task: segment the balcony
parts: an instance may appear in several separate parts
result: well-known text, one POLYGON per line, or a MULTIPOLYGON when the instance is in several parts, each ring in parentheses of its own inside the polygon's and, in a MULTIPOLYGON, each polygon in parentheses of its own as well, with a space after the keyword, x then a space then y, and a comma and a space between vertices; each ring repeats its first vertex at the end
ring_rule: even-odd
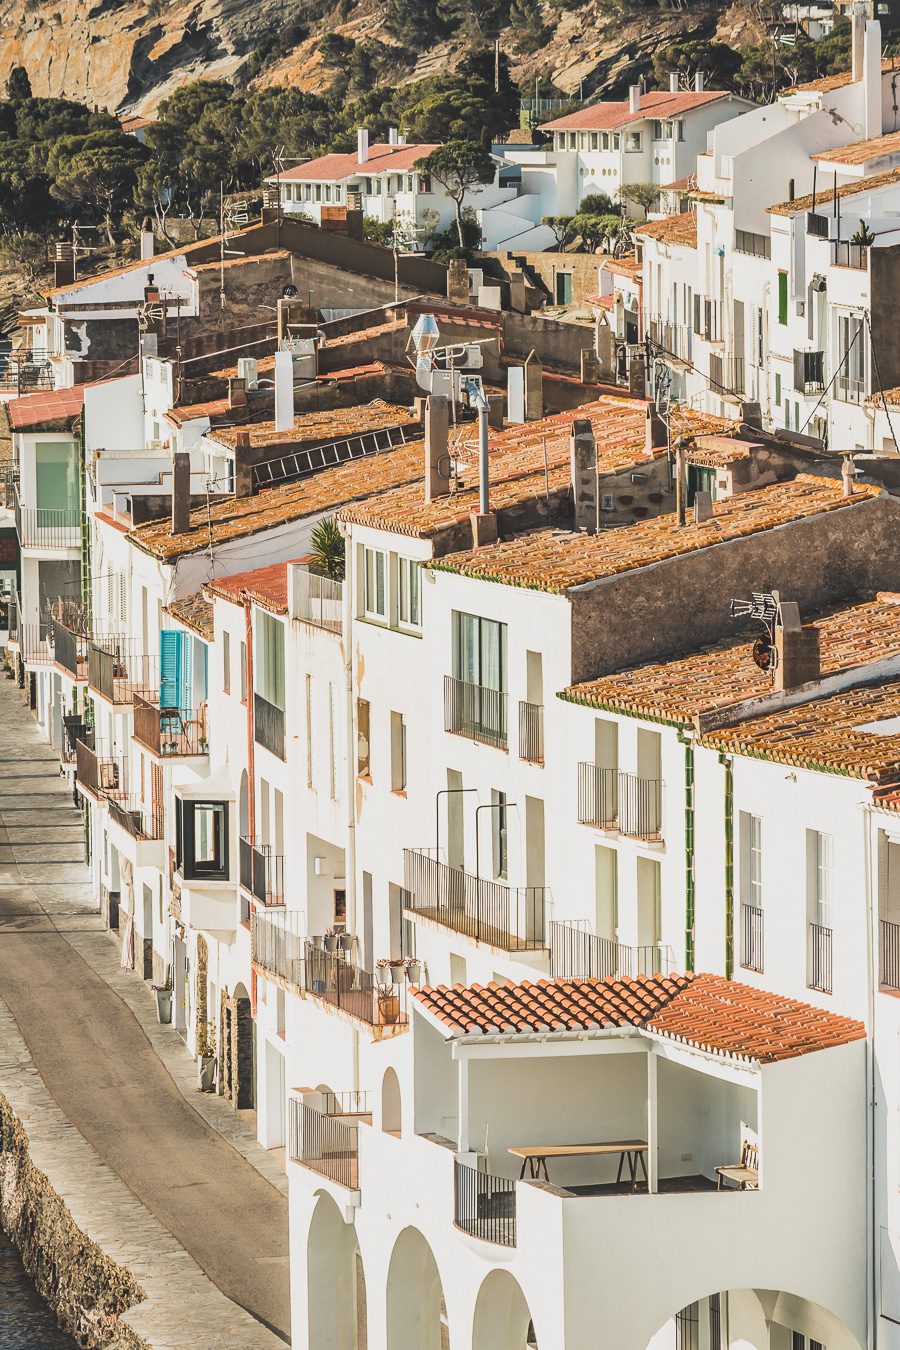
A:
POLYGON ((270 845, 257 844, 249 837, 240 837, 240 884, 241 888, 261 904, 268 906, 284 906, 284 857, 275 853, 270 845))
POLYGON ((794 387, 795 391, 805 395, 821 392, 825 387, 825 351, 803 351, 795 349, 793 355, 794 377, 794 387))
POLYGON ((205 703, 196 711, 162 707, 139 694, 133 693, 134 711, 133 738, 159 758, 170 758, 200 756, 208 754, 205 703))
POLYGON ((26 665, 48 665, 54 662, 53 635, 50 620, 43 620, 38 623, 18 623, 17 628, 17 639, 21 656, 26 665))
POLYGON ((312 572, 295 569, 293 599, 296 609, 296 617, 302 621, 338 634, 342 632, 343 594, 343 584, 312 572))
POLYGON ((83 628, 83 615, 79 607, 55 606, 53 616, 50 621, 50 634, 54 663, 63 669, 76 681, 86 681, 88 677, 88 652, 89 636, 83 628))
POLYGON ((446 732, 505 750, 508 744, 507 717, 507 693, 448 676, 444 677, 444 728, 446 732))
MULTIPOLYGON (((332 1114, 303 1098, 292 1096, 289 1100, 288 1123, 288 1153, 290 1160, 300 1164, 348 1190, 355 1191, 359 1189, 359 1154, 358 1135, 360 1115, 347 1116, 332 1114)), ((328 1096, 336 1106, 335 1098, 330 1094, 308 1093, 304 1095, 320 1102, 324 1109, 328 1096)), ((369 1122, 371 1117, 367 1115, 361 1118, 369 1122)))
POLYGON ((745 377, 745 362, 743 357, 733 356, 723 356, 712 352, 709 363, 710 382, 718 391, 727 395, 739 396, 744 393, 746 388, 745 377))
POLYGON ((534 764, 544 764, 544 707, 540 705, 519 701, 519 756, 521 760, 534 764))
POLYGON ((545 948, 546 916, 550 891, 545 887, 516 887, 468 874, 437 859, 429 850, 407 848, 404 852, 405 887, 407 894, 406 909, 411 915, 438 923, 457 932, 506 951, 540 950, 545 948))
POLYGON ((658 974, 669 975, 675 970, 674 954, 670 945, 659 942, 632 946, 594 935, 585 925, 562 921, 551 921, 549 927, 551 977, 565 979, 595 979, 606 980, 658 974))
POLYGON ((648 842, 657 842, 662 840, 662 810, 663 780, 643 778, 633 774, 597 766, 590 762, 581 762, 578 767, 578 819, 580 823, 607 830, 616 830, 622 835, 648 842))
POLYGON ((348 960, 343 952, 327 952, 307 940, 304 945, 303 992, 371 1027, 386 1028, 405 1028, 408 1024, 406 1000, 406 985, 379 984, 372 974, 348 960))
POLYGON ((515 1181, 478 1170, 456 1159, 454 1163, 454 1225, 471 1236, 500 1245, 516 1247, 516 1198, 515 1181))
POLYGON ((156 659, 139 652, 135 640, 125 637, 93 637, 88 646, 88 682, 91 689, 112 704, 131 705, 137 692, 148 698, 158 685, 158 668, 156 659))
POLYGON ((99 747, 95 748, 80 740, 76 744, 76 782, 78 787, 98 801, 114 796, 123 798, 127 797, 126 782, 126 763, 124 757, 113 755, 99 747))
POLYGON ((841 240, 833 240, 831 244, 831 265, 858 270, 868 270, 868 247, 841 240))
POLYGON ((44 552, 79 552, 81 548, 81 520, 79 511, 68 508, 45 508, 22 506, 19 485, 14 485, 14 505, 16 529, 21 548, 44 552))
POLYGON ((885 990, 900 992, 900 924, 880 919, 879 928, 879 953, 880 987, 885 990))
POLYGON ((825 993, 832 994, 832 930, 815 923, 809 923, 809 988, 825 993))
POLYGON ((147 809, 139 797, 123 795, 109 799, 108 804, 110 819, 118 825, 133 839, 139 841, 159 841, 164 839, 164 813, 159 805, 155 810, 147 809))
POLYGON ((745 903, 741 905, 741 956, 740 963, 743 968, 758 973, 764 972, 764 910, 745 903))
POLYGON ((693 335, 691 328, 686 325, 651 318, 650 329, 651 341, 659 348, 662 355, 689 363, 692 357, 693 335))
POLYGON ((853 378, 839 374, 834 383, 835 396, 842 401, 859 404, 865 402, 866 396, 865 381, 859 378, 853 378))
POLYGON ((254 910, 251 925, 251 951, 253 964, 268 976, 272 976, 299 992, 303 988, 305 946, 305 916, 296 911, 284 911, 279 914, 269 915, 254 910))
POLYGON ((256 743, 282 760, 286 760, 285 745, 285 715, 284 710, 269 702, 258 693, 254 693, 254 739, 256 743))

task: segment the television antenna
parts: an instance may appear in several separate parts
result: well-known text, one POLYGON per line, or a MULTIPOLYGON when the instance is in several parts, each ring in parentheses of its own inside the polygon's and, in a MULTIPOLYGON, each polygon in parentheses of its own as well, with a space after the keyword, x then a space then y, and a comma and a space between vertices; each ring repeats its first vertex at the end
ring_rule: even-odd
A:
POLYGON ((731 618, 746 617, 759 624, 763 630, 754 640, 751 650, 751 657, 760 670, 767 672, 773 672, 778 664, 778 656, 775 641, 775 631, 780 613, 780 597, 777 591, 770 592, 752 592, 750 600, 731 599, 730 605, 731 618))

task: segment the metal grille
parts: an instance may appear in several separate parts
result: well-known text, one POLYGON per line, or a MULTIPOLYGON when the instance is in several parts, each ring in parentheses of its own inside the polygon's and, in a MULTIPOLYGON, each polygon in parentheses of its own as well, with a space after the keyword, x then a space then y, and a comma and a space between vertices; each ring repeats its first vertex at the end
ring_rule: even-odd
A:
POLYGON ((519 758, 527 762, 539 764, 544 763, 544 711, 543 706, 520 701, 519 706, 519 758))
POLYGON ((514 1181, 492 1175, 456 1160, 454 1166, 454 1224, 469 1235, 501 1245, 516 1247, 516 1190, 514 1181))
POLYGON ((445 731, 500 748, 505 749, 508 743, 507 720, 507 696, 505 692, 460 680, 450 676, 445 676, 444 687, 444 725, 445 731))
POLYGON ((741 928, 742 932, 741 953, 741 964, 743 968, 759 973, 764 971, 764 913, 762 909, 746 904, 741 905, 741 928))
POLYGON ((335 1182, 352 1190, 358 1189, 359 1182, 358 1163, 358 1123, 327 1115, 295 1097, 289 1100, 289 1151, 291 1159, 304 1165, 335 1182))
POLYGON ((830 994, 832 990, 832 930, 811 922, 809 926, 810 944, 810 976, 809 983, 811 988, 830 994))
POLYGON ((551 921, 549 925, 550 955, 550 969, 553 978, 572 979, 599 979, 632 978, 640 975, 671 974, 675 967, 674 952, 669 944, 657 943, 631 946, 596 936, 585 929, 563 921, 551 921))
POLYGON ((545 945, 546 915, 549 893, 546 887, 514 887, 505 883, 477 877, 445 864, 425 850, 404 850, 406 906, 410 912, 421 915, 463 934, 509 951, 542 949, 545 945))

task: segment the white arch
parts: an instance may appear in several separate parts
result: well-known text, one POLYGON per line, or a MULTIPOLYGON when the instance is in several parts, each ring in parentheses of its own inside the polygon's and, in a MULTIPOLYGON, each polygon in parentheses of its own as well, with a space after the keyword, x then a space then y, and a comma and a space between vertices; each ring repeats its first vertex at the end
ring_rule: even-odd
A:
POLYGON ((476 1301, 473 1325, 472 1350, 526 1350, 531 1316, 525 1297, 515 1277, 506 1270, 495 1269, 489 1273, 481 1284, 476 1301))
POLYGON ((435 1259, 428 1242, 418 1230, 408 1227, 400 1233, 392 1252, 387 1281, 387 1345, 390 1350, 449 1350, 449 1336, 442 1323, 444 1305, 442 1284, 435 1259))
POLYGON ((326 1194, 320 1192, 309 1228, 307 1248, 309 1346, 319 1350, 366 1350, 366 1304, 365 1283, 358 1243, 354 1226, 345 1223, 336 1203, 326 1194))
POLYGON ((381 1090, 381 1125, 382 1131, 399 1136, 402 1132, 402 1114, 401 1091, 398 1077, 393 1067, 388 1066, 383 1076, 381 1090))

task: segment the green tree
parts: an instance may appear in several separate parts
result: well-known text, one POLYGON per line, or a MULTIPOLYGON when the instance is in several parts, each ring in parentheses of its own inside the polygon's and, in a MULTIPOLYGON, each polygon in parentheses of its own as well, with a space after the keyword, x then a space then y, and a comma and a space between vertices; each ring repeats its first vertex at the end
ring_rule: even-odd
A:
POLYGON ((40 235, 30 232, 0 234, 0 256, 5 264, 21 272, 27 280, 30 286, 34 288, 41 273, 47 267, 47 242, 40 235))
POLYGON ((579 204, 579 214, 603 216, 615 214, 618 208, 607 193, 600 191, 595 191, 584 195, 579 204))
POLYGON ((147 145, 160 169, 169 179, 181 209, 191 222, 198 238, 204 216, 216 213, 220 184, 227 190, 237 183, 240 167, 234 154, 241 135, 243 101, 235 99, 230 85, 223 81, 198 81, 181 88, 160 104, 158 120, 146 129, 147 145))
POLYGON ((441 184, 454 203, 458 238, 460 248, 465 248, 462 213, 464 199, 467 194, 473 195, 479 191, 482 185, 493 182, 495 175, 495 163, 489 154, 479 142, 459 140, 439 146, 428 155, 416 162, 416 168, 441 184))
POLYGON ((702 72, 709 87, 730 89, 734 88, 735 78, 741 66, 741 54, 725 43, 702 39, 691 39, 666 45, 653 55, 653 72, 661 86, 667 84, 670 72, 677 72, 688 86, 692 87, 697 73, 702 72))
POLYGON ((11 101, 18 101, 32 98, 32 89, 29 75, 23 66, 17 65, 12 68, 8 77, 6 85, 7 98, 11 101))
POLYGON ((651 209, 658 200, 660 190, 658 185, 651 183, 632 183, 622 185, 616 190, 616 194, 623 202, 630 201, 643 210, 645 214, 651 209))
POLYGON ((570 215, 550 215, 541 217, 541 223, 553 231, 557 249, 561 249, 570 235, 574 217, 570 215))
POLYGON ((51 195, 75 212, 84 207, 90 209, 102 219, 110 246, 114 246, 113 221, 133 198, 138 175, 147 157, 147 151, 135 139, 120 132, 97 131, 81 137, 73 136, 62 137, 54 143, 48 157, 48 171, 52 179, 51 195))

